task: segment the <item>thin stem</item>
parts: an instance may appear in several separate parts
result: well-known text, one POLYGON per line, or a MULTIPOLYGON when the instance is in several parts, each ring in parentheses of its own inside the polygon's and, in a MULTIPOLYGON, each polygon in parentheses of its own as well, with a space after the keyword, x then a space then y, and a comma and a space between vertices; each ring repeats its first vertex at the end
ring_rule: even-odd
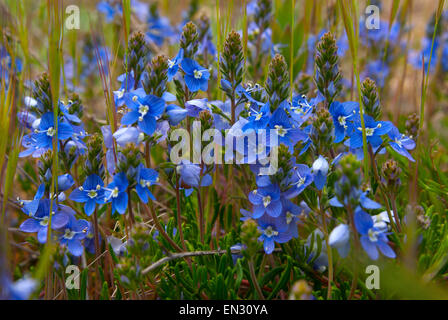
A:
POLYGON ((204 243, 204 219, 203 206, 201 198, 201 191, 199 187, 197 189, 197 196, 199 211, 199 222, 200 238, 202 243, 204 243))
POLYGON ((182 223, 181 218, 182 217, 181 212, 180 193, 179 178, 177 172, 175 172, 176 180, 176 191, 177 211, 177 219, 178 229, 182 245, 185 251, 186 250, 187 250, 185 243, 182 227, 182 223))
POLYGON ((322 192, 319 192, 319 210, 321 214, 323 231, 327 249, 328 263, 328 280, 327 299, 330 300, 332 299, 332 293, 333 273, 333 266, 332 251, 329 242, 329 237, 327 225, 326 220, 325 212, 322 207, 322 203, 321 198, 322 192))
MULTIPOLYGON (((354 252, 353 256, 356 257, 360 250, 360 244, 359 239, 357 235, 357 231, 355 227, 354 222, 353 210, 349 206, 347 209, 349 216, 349 220, 353 235, 354 235, 354 252)), ((352 281, 351 287, 348 299, 351 300, 353 297, 355 293, 358 281, 358 273, 359 273, 357 261, 353 261, 355 262, 355 266, 352 281)))
POLYGON ((258 295, 259 299, 264 300, 266 300, 265 299, 260 286, 256 277, 254 266, 252 258, 248 261, 248 263, 250 274, 251 279, 254 286, 258 295))

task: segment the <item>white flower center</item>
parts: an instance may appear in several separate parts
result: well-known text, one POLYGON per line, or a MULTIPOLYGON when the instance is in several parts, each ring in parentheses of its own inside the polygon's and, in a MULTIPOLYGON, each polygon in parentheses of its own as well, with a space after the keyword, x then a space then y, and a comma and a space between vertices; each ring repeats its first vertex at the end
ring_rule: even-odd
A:
POLYGON ((75 232, 73 232, 73 231, 69 229, 65 229, 64 237, 65 239, 69 239, 69 240, 73 238, 75 236, 75 232))
POLYGON ((49 127, 51 128, 48 128, 46 135, 47 133, 47 136, 53 137, 56 132, 56 131, 53 127, 49 127))
POLYGON ((40 225, 43 226, 47 226, 48 224, 49 217, 45 216, 47 217, 45 217, 40 221, 40 225))
POLYGON ((111 196, 114 198, 118 197, 119 191, 118 187, 115 187, 112 191, 111 196))
POLYGON ((347 128, 346 121, 346 117, 342 116, 339 116, 338 119, 339 124, 345 128, 347 128))
POLYGON ((268 194, 268 196, 263 197, 263 203, 264 207, 267 207, 271 202, 271 198, 268 194))
POLYGON ((120 100, 124 95, 125 89, 120 89, 122 90, 118 90, 117 95, 117 96, 120 100))
POLYGON ((140 105, 138 110, 141 116, 142 117, 143 117, 147 114, 149 110, 149 106, 145 105, 140 105))
POLYGON ((97 192, 94 190, 92 190, 88 192, 88 197, 90 197, 92 199, 96 197, 97 196, 97 192))
POLYGON ((271 226, 269 226, 264 230, 264 234, 268 237, 277 236, 278 234, 278 232, 274 230, 273 230, 271 226))
POLYGON ((198 70, 195 69, 194 72, 194 77, 197 79, 201 79, 202 77, 202 72, 198 70))
POLYGON ((378 240, 378 236, 379 232, 376 231, 371 228, 368 232, 368 236, 371 242, 377 242, 378 240))
POLYGON ((168 59, 168 67, 171 68, 175 65, 175 62, 172 60, 168 59))
POLYGON ((275 129, 276 129, 278 135, 282 137, 284 137, 286 135, 287 131, 288 130, 282 127, 284 126, 279 125, 275 125, 275 129))
POLYGON ((291 223, 294 217, 294 215, 289 211, 287 211, 286 214, 286 223, 289 224, 291 223))

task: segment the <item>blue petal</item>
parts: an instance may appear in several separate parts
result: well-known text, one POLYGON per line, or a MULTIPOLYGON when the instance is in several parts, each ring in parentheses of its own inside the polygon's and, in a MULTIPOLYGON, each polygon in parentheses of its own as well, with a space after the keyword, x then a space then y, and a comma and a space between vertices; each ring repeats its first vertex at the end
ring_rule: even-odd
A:
POLYGON ((143 121, 140 121, 138 124, 139 128, 145 133, 148 135, 152 135, 154 132, 156 128, 156 119, 152 116, 148 114, 144 117, 143 116, 143 121))
POLYGON ((360 240, 362 246, 372 260, 377 260, 379 256, 379 254, 376 245, 370 241, 368 237, 364 236, 362 236, 360 240))

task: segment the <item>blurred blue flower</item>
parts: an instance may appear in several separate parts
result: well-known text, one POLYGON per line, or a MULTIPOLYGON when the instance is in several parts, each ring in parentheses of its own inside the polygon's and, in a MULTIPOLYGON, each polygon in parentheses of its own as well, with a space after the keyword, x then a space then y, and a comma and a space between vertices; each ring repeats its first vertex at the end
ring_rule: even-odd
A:
POLYGON ((149 189, 150 186, 157 184, 158 180, 158 172, 153 169, 146 168, 142 164, 138 167, 137 176, 137 180, 136 191, 142 202, 147 203, 149 198, 155 200, 154 196, 149 189))

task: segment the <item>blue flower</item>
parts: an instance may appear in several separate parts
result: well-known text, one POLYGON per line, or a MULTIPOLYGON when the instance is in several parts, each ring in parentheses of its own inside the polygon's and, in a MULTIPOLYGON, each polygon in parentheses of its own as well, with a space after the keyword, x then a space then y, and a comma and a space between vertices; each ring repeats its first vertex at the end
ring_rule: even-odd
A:
POLYGON ((270 184, 270 185, 256 189, 249 194, 249 201, 254 205, 253 210, 253 218, 256 219, 260 218, 265 212, 270 216, 275 218, 280 216, 282 212, 282 202, 280 198, 280 188, 275 184, 270 184))
POLYGON ((115 15, 121 15, 122 10, 120 5, 112 5, 107 1, 102 1, 97 4, 97 10, 102 13, 105 14, 107 22, 111 22, 114 19, 115 15))
MULTIPOLYGON (((371 117, 367 115, 364 115, 364 119, 366 136, 367 142, 373 146, 371 147, 376 147, 381 146, 382 142, 381 136, 388 133, 392 129, 393 125, 390 121, 376 121, 371 117)), ((351 124, 349 124, 349 128, 347 133, 350 138, 348 143, 351 148, 358 148, 363 146, 363 142, 362 129, 360 121, 355 121, 351 124)))
POLYGON ((291 176, 286 183, 289 185, 289 189, 282 194, 288 199, 295 197, 298 195, 307 187, 314 181, 314 178, 310 168, 304 164, 297 164, 294 168, 291 176))
POLYGON ((148 31, 146 35, 150 42, 155 43, 158 47, 162 46, 165 39, 174 36, 175 34, 167 18, 156 15, 151 15, 147 21, 148 25, 148 31))
POLYGON ((194 60, 188 58, 184 58, 181 63, 182 70, 185 72, 185 77, 184 75, 185 82, 188 88, 191 92, 195 92, 199 90, 207 91, 210 74, 209 70, 201 66, 194 60))
POLYGON ((274 250, 275 246, 275 242, 280 243, 284 243, 292 239, 292 235, 288 231, 288 229, 284 229, 284 225, 283 227, 277 223, 277 219, 274 218, 268 215, 265 215, 258 220, 260 230, 261 230, 262 234, 259 238, 259 241, 263 241, 263 246, 266 254, 271 254, 274 250))
POLYGON ((208 174, 204 174, 204 173, 200 166, 196 164, 192 164, 189 160, 182 160, 180 164, 178 164, 176 168, 177 172, 180 176, 180 184, 185 184, 190 187, 194 187, 196 188, 208 186, 212 184, 212 177, 208 174))
POLYGON ((43 182, 38 188, 34 197, 33 200, 22 200, 18 199, 19 203, 22 207, 22 211, 25 213, 30 216, 34 216, 39 206, 40 201, 42 198, 44 194, 45 190, 45 185, 43 182))
POLYGON ((74 183, 73 177, 69 174, 65 174, 58 177, 58 191, 61 192, 68 190, 74 183))
POLYGON ((142 131, 148 135, 152 135, 156 128, 156 117, 160 116, 164 112, 165 106, 165 102, 164 100, 153 95, 147 95, 143 97, 130 93, 126 94, 126 104, 131 110, 122 117, 121 122, 124 125, 131 125, 138 121, 138 126, 142 131))
POLYGON ((75 216, 71 216, 67 224, 64 229, 62 234, 59 240, 61 245, 66 245, 70 253, 75 256, 81 256, 83 252, 83 246, 81 240, 85 239, 87 235, 90 228, 90 223, 83 219, 76 220, 75 216))
POLYGON ((271 130, 275 130, 277 136, 280 143, 285 145, 289 147, 290 152, 292 152, 295 144, 299 141, 307 140, 308 135, 301 130, 292 126, 290 119, 286 113, 286 111, 280 106, 273 113, 268 125, 271 130))
POLYGON ((395 126, 388 132, 389 138, 392 140, 388 143, 392 148, 394 150, 401 155, 404 156, 410 160, 410 161, 415 162, 414 158, 411 155, 408 151, 414 149, 416 144, 413 140, 405 135, 400 133, 396 127, 395 126))
POLYGON ((104 192, 103 188, 104 184, 100 177, 95 174, 91 174, 93 175, 88 176, 83 185, 72 192, 69 197, 72 200, 76 202, 85 203, 84 209, 86 214, 89 216, 94 212, 96 204, 104 204, 104 192))
POLYGON ((320 155, 319 155, 318 159, 315 160, 312 166, 312 170, 314 174, 314 183, 316 187, 318 190, 322 190, 326 182, 328 171, 329 169, 329 165, 326 159, 320 155))
POLYGON ((261 129, 265 129, 269 122, 270 111, 270 107, 269 103, 267 103, 260 107, 256 104, 254 103, 250 103, 249 111, 248 113, 249 117, 247 118, 248 122, 243 126, 242 130, 245 131, 249 129, 253 129, 256 130, 261 129))
POLYGON ((148 188, 158 182, 158 172, 153 169, 147 169, 141 163, 138 169, 137 176, 137 180, 136 191, 141 200, 145 203, 149 202, 148 201, 148 197, 153 200, 155 200, 154 196, 148 188))
MULTIPOLYGON (((39 148, 52 149, 52 145, 53 137, 56 133, 56 129, 54 127, 54 116, 52 112, 46 112, 42 117, 38 129, 35 130, 36 146, 39 148)), ((70 138, 73 134, 73 128, 69 124, 61 122, 60 123, 58 118, 58 125, 57 140, 64 140, 70 138)))
POLYGON ((167 73, 168 77, 168 81, 171 81, 178 71, 180 63, 182 62, 184 53, 184 50, 181 48, 176 56, 173 60, 169 59, 168 60, 168 69, 167 73))
MULTIPOLYGON (((41 199, 38 208, 35 214, 31 218, 26 220, 20 225, 19 229, 24 232, 29 233, 33 233, 37 232, 37 238, 40 243, 45 243, 47 239, 47 234, 48 226, 50 215, 50 199, 41 199)), ((51 219, 51 228, 56 230, 65 226, 68 222, 70 215, 63 213, 59 212, 57 205, 53 202, 53 209, 57 213, 53 213, 51 219)))
POLYGON ((105 201, 112 201, 112 215, 116 211, 123 215, 126 210, 128 202, 128 198, 127 189, 129 184, 125 173, 121 172, 114 175, 113 180, 106 188, 102 188, 105 190, 104 197, 105 195, 105 201))
POLYGON ((122 83, 121 84, 120 89, 116 91, 113 91, 114 96, 114 100, 116 107, 120 107, 124 105, 126 101, 125 98, 125 94, 129 92, 133 91, 134 86, 135 82, 133 75, 133 71, 129 72, 131 73, 126 73, 119 76, 117 80, 122 83))
POLYGON ((337 143, 342 142, 346 135, 346 130, 348 127, 348 121, 352 121, 359 111, 359 104, 356 102, 346 102, 342 103, 334 100, 330 106, 329 112, 332 115, 335 129, 335 138, 334 142, 337 143))
POLYGON ((187 115, 193 117, 198 117, 200 112, 204 111, 208 111, 211 112, 210 105, 209 107, 208 100, 205 98, 201 99, 196 99, 190 100, 185 103, 185 107, 187 111, 187 115))
POLYGON ((379 256, 378 248, 384 256, 391 258, 395 258, 396 257, 395 253, 389 245, 386 233, 382 230, 374 227, 374 223, 371 216, 359 208, 355 211, 354 220, 355 226, 357 230, 361 235, 360 240, 362 246, 372 260, 377 260, 379 256))
POLYGON ((350 249, 350 229, 348 225, 344 224, 341 224, 336 227, 333 230, 330 234, 329 239, 329 245, 337 249, 339 253, 339 255, 343 258, 347 257, 348 254, 350 249))
POLYGON ((122 147, 126 146, 129 143, 139 144, 142 137, 141 137, 140 133, 141 133, 138 128, 130 126, 126 127, 123 127, 117 130, 113 135, 113 136, 116 140, 117 144, 122 147))
POLYGON ((289 113, 299 127, 301 125, 312 115, 313 109, 313 105, 309 102, 307 100, 305 95, 295 95, 294 97, 293 95, 291 106, 290 104, 286 104, 287 107, 289 111, 289 113))
POLYGON ((29 277, 25 277, 21 279, 20 279, 13 283, 8 283, 7 286, 7 291, 9 291, 9 299, 14 300, 25 300, 29 299, 30 296, 37 287, 38 282, 35 280, 29 277))
POLYGON ((172 104, 167 106, 165 111, 167 115, 169 120, 169 124, 172 126, 176 126, 183 120, 184 120, 187 115, 188 111, 187 110, 176 105, 172 104))

